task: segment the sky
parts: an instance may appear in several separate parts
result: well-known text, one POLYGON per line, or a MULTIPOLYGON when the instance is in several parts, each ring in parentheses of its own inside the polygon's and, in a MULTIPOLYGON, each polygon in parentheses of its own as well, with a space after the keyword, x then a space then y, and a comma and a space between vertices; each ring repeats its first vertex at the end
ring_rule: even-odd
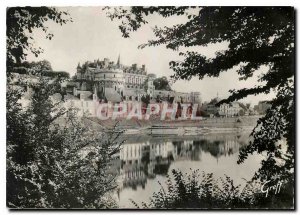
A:
MULTIPOLYGON (((145 63, 148 73, 155 73, 158 77, 163 76, 169 77, 174 73, 169 67, 169 62, 173 60, 180 60, 183 58, 178 55, 179 51, 184 51, 188 49, 182 49, 178 51, 173 51, 164 47, 166 46, 147 47, 143 49, 138 49, 139 45, 145 43, 150 39, 155 38, 152 29, 156 24, 158 27, 169 26, 187 21, 185 16, 179 16, 167 18, 163 18, 157 15, 152 15, 146 19, 150 23, 141 27, 138 31, 131 34, 129 38, 123 38, 118 27, 119 21, 112 21, 106 17, 105 11, 100 7, 62 7, 58 10, 68 11, 73 21, 62 26, 50 21, 45 24, 49 27, 49 32, 53 33, 54 37, 50 40, 46 39, 44 33, 39 29, 33 31, 34 45, 43 48, 45 51, 36 58, 33 54, 28 53, 27 61, 48 60, 51 64, 54 71, 65 71, 71 74, 71 76, 75 74, 78 63, 106 58, 116 62, 119 55, 121 59, 121 63, 125 65, 131 65, 136 63, 140 66, 145 63)), ((230 95, 229 90, 245 88, 264 84, 256 82, 257 76, 265 70, 257 71, 256 75, 246 81, 239 81, 239 77, 236 72, 237 68, 232 69, 221 73, 220 77, 206 77, 201 80, 193 78, 189 81, 180 80, 172 84, 172 89, 181 92, 187 92, 196 91, 201 93, 202 101, 209 101, 217 96, 224 99, 230 95)), ((193 47, 192 50, 200 53, 210 58, 214 57, 216 51, 227 49, 228 43, 221 43, 209 45, 205 47, 193 47)), ((274 92, 268 95, 263 94, 255 96, 249 96, 241 101, 253 105, 257 104, 259 100, 268 100, 274 97, 274 92)))

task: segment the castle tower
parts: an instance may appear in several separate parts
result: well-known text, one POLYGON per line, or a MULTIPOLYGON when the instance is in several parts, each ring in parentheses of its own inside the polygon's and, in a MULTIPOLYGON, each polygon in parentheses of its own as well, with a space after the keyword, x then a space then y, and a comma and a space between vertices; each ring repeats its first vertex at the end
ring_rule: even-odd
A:
POLYGON ((80 63, 78 63, 77 70, 77 72, 80 72, 82 68, 81 67, 80 63))
POLYGON ((81 71, 82 69, 80 63, 79 62, 77 68, 76 72, 77 70, 76 74, 77 78, 82 78, 81 75, 81 71))

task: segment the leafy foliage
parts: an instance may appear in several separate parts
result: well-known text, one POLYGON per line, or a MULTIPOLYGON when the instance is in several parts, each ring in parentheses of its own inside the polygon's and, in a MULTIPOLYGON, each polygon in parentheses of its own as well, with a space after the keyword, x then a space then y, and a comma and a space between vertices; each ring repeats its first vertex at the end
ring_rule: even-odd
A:
POLYGON ((50 62, 46 60, 43 60, 41 61, 33 62, 35 61, 30 62, 26 61, 22 62, 18 65, 19 64, 15 64, 12 70, 13 73, 24 74, 37 75, 41 75, 53 78, 59 77, 57 78, 70 78, 70 74, 64 71, 53 71, 52 67, 50 62))
POLYGON ((66 79, 70 78, 70 74, 68 72, 62 71, 45 71, 44 73, 43 71, 43 76, 45 76, 53 78, 57 77, 62 78, 68 78, 66 79))
POLYGON ((238 162, 243 162, 247 155, 256 151, 260 153, 267 151, 268 158, 264 161, 258 175, 261 179, 277 177, 289 178, 292 183, 294 168, 294 148, 295 140, 293 132, 295 127, 294 122, 295 113, 294 106, 294 77, 295 71, 294 62, 295 50, 294 46, 295 38, 295 10, 291 7, 130 7, 129 9, 117 8, 105 8, 108 17, 112 19, 119 19, 123 21, 119 27, 124 37, 129 37, 130 32, 136 31, 144 24, 148 24, 146 17, 153 13, 166 18, 172 16, 184 16, 186 22, 160 28, 155 26, 153 30, 156 38, 139 47, 165 45, 167 49, 178 50, 184 48, 191 48, 224 43, 228 44, 228 49, 216 52, 216 57, 210 58, 193 51, 178 52, 184 57, 184 61, 170 61, 170 67, 174 72, 173 79, 189 79, 195 76, 202 80, 205 76, 218 77, 220 73, 235 68, 242 81, 254 76, 256 71, 263 67, 268 69, 257 77, 258 85, 251 88, 245 88, 238 90, 232 89, 229 97, 219 103, 230 102, 244 98, 250 95, 256 95, 262 93, 268 94, 272 89, 278 94, 272 102, 272 107, 265 116, 259 120, 257 126, 252 133, 253 140, 247 148, 241 152, 238 162), (281 145, 277 146, 279 140, 287 140, 287 150, 281 150, 281 145))
POLYGON ((154 79, 153 84, 154 85, 156 90, 164 90, 171 91, 171 87, 170 87, 168 79, 164 76, 159 78, 154 79))
POLYGON ((48 31, 48 27, 44 23, 50 20, 55 22, 61 25, 66 23, 72 20, 67 12, 61 11, 53 7, 11 7, 6 10, 7 16, 7 22, 6 20, 7 30, 6 34, 7 38, 7 71, 8 73, 15 63, 20 64, 22 60, 25 60, 27 55, 25 51, 30 51, 37 56, 44 51, 41 47, 38 48, 33 45, 33 40, 32 33, 34 29, 39 28, 43 30, 46 34, 46 38, 51 40, 54 35, 48 31))
POLYGON ((275 99, 271 102, 272 108, 268 109, 266 115, 258 121, 257 125, 252 132, 253 139, 247 147, 240 152, 239 159, 239 163, 243 162, 247 158, 248 154, 252 154, 256 151, 260 153, 267 151, 267 159, 262 162, 262 166, 254 177, 263 180, 271 179, 275 180, 277 179, 294 181, 294 162, 295 142, 294 129, 295 124, 294 117, 295 119, 294 111, 294 90, 293 81, 291 80, 280 88, 275 99))
POLYGON ((146 108, 150 102, 150 97, 151 99, 150 95, 147 94, 145 97, 144 94, 141 98, 141 101, 145 104, 146 108))
POLYGON ((101 133, 96 133, 85 127, 77 119, 74 109, 67 110, 61 106, 62 101, 53 100, 52 96, 56 93, 61 93, 61 80, 67 76, 64 72, 54 73, 48 61, 33 62, 26 62, 26 50, 38 56, 43 50, 33 46, 31 34, 35 28, 41 28, 46 34, 46 39, 50 39, 54 36, 49 32, 45 24, 49 19, 62 25, 71 20, 66 12, 59 11, 55 8, 43 7, 36 8, 32 7, 15 7, 7 9, 7 206, 14 208, 114 208, 115 202, 106 194, 116 186, 113 175, 108 174, 107 170, 112 157, 119 149, 118 134, 111 133, 107 134, 101 133), (11 72, 18 67, 21 73, 26 74, 29 68, 33 71, 36 81, 23 80, 23 76, 17 81, 11 72), (28 108, 22 107, 21 103, 24 99, 24 93, 28 88, 32 89, 32 94, 28 108), (56 77, 51 82, 47 76, 56 77))
POLYGON ((151 14, 156 13, 164 17, 168 17, 174 15, 183 15, 184 13, 189 7, 183 6, 185 7, 174 7, 171 6, 167 7, 131 7, 129 11, 125 9, 122 7, 114 7, 116 8, 105 7, 104 10, 107 10, 107 15, 111 20, 118 19, 123 19, 122 23, 119 27, 122 33, 123 37, 125 37, 125 38, 129 37, 129 32, 138 30, 143 24, 147 24, 148 23, 145 17, 151 14))
POLYGON ((7 203, 8 207, 20 208, 110 208, 115 207, 115 203, 109 197, 108 192, 116 187, 114 175, 108 174, 107 170, 113 155, 118 151, 121 143, 117 142, 119 134, 111 133, 107 134, 103 133, 97 133, 86 127, 83 127, 81 122, 77 120, 74 110, 67 110, 61 106, 61 101, 52 100, 51 96, 60 88, 59 82, 55 81, 51 83, 46 79, 41 76, 38 82, 31 85, 27 83, 33 90, 33 94, 31 98, 29 107, 24 109, 20 103, 23 93, 21 88, 17 88, 16 85, 9 84, 7 91, 8 95, 7 104, 7 203))
MULTIPOLYGON (((148 209, 152 208, 159 209, 177 209, 181 208, 216 209, 228 209, 232 208, 236 209, 241 208, 290 208, 294 206, 291 204, 293 196, 290 192, 291 184, 285 186, 280 190, 280 194, 276 195, 270 195, 267 197, 260 191, 262 184, 256 181, 246 182, 246 186, 235 185, 232 179, 227 176, 217 179, 216 180, 212 173, 205 173, 198 170, 191 171, 191 174, 184 174, 178 170, 172 169, 172 177, 168 175, 165 189, 161 184, 161 188, 159 192, 153 194, 149 204, 142 202, 142 207, 148 209)), ((138 204, 132 200, 135 207, 139 208, 138 204)))
POLYGON ((149 78, 147 77, 144 81, 142 85, 143 88, 146 93, 148 90, 148 84, 149 78))
POLYGON ((42 71, 53 71, 52 67, 50 62, 46 60, 41 60, 43 61, 33 62, 29 63, 31 64, 31 68, 35 70, 42 71))

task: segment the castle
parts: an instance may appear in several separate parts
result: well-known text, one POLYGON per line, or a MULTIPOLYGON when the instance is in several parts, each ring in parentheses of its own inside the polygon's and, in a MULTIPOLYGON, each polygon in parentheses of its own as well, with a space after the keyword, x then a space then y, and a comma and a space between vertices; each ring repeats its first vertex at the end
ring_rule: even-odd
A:
POLYGON ((136 100, 140 101, 141 97, 147 95, 154 96, 154 91, 153 80, 157 77, 153 74, 149 74, 148 75, 144 64, 140 69, 135 63, 131 66, 125 66, 120 63, 120 55, 116 63, 106 58, 102 61, 98 59, 93 62, 87 62, 83 65, 78 64, 76 73, 72 81, 68 82, 67 87, 67 92, 79 97, 81 99, 86 99, 90 97, 94 100, 99 99, 104 99, 113 102, 119 102, 125 100, 136 100), (145 83, 147 86, 147 91, 145 91, 144 87, 145 83))
MULTIPOLYGON (((142 104, 159 103, 161 111, 164 102, 168 102, 170 105, 175 103, 196 104, 201 104, 200 92, 177 92, 173 90, 157 90, 154 85, 156 77, 156 74, 148 74, 145 65, 138 67, 136 63, 130 66, 126 66, 121 64, 119 55, 117 63, 115 63, 107 58, 101 61, 99 59, 92 62, 89 61, 77 66, 76 74, 71 78, 65 76, 65 80, 61 85, 61 93, 56 93, 50 97, 54 100, 64 100, 63 106, 67 108, 74 107, 79 110, 78 114, 83 115, 86 113, 95 117, 100 104, 121 105, 126 104, 129 112, 135 104, 144 103, 142 104)), ((37 76, 30 73, 30 68, 24 73, 14 73, 14 85, 18 85, 18 79, 22 78, 34 84, 37 80, 37 76)), ((32 94, 32 90, 30 86, 26 86, 26 91, 20 102, 25 107, 29 105, 32 94)), ((46 76, 49 81, 53 81, 55 76, 50 77, 46 76)), ((107 115, 111 114, 108 109, 107 115)))
POLYGON ((72 80, 67 83, 66 88, 67 92, 77 97, 81 100, 100 100, 109 101, 114 103, 124 101, 141 101, 141 98, 148 96, 153 100, 158 98, 163 99, 172 99, 173 102, 190 103, 200 103, 200 92, 183 93, 165 90, 156 90, 153 82, 156 78, 156 74, 148 74, 145 65, 138 67, 136 63, 129 66, 121 65, 120 55, 116 63, 106 58, 102 61, 98 60, 94 60, 94 62, 87 62, 82 65, 78 64, 76 73, 72 80))

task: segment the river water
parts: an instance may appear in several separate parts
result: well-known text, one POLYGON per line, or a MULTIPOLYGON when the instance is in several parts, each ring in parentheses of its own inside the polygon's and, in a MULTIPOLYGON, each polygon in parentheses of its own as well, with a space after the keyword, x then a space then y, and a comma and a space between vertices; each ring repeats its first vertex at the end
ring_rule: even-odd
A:
POLYGON ((120 208, 135 208, 130 199, 137 203, 148 202, 153 193, 158 191, 162 187, 158 182, 164 184, 166 180, 166 175, 171 174, 171 170, 175 169, 187 172, 198 169, 207 173, 214 173, 215 177, 222 177, 226 174, 232 178, 236 184, 244 184, 245 180, 250 180, 259 166, 262 158, 261 155, 251 155, 243 164, 237 165, 239 149, 246 146, 249 141, 249 133, 226 133, 222 134, 209 134, 198 136, 141 136, 137 135, 131 136, 126 136, 126 141, 121 150, 119 155, 113 163, 110 170, 118 174, 117 180, 118 188, 114 195, 117 202, 120 208))

